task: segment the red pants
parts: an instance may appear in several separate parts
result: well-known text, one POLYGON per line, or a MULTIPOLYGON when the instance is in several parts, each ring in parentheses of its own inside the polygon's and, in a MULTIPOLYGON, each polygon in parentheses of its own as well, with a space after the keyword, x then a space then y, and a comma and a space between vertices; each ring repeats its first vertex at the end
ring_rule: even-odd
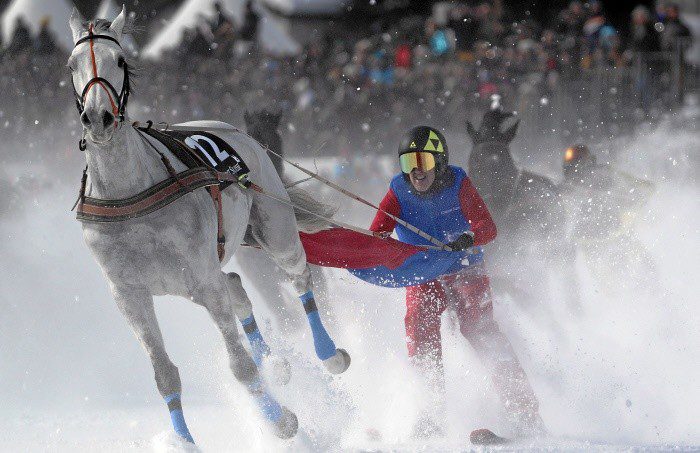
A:
POLYGON ((502 400, 510 412, 518 416, 537 417, 538 403, 525 374, 507 338, 501 332, 493 318, 492 298, 489 279, 481 265, 456 274, 452 274, 424 284, 407 288, 406 302, 407 310, 405 321, 409 355, 417 365, 424 367, 428 366, 442 378, 442 350, 440 328, 442 314, 449 305, 455 310, 459 321, 461 334, 468 340, 480 358, 491 372, 494 385, 502 400))

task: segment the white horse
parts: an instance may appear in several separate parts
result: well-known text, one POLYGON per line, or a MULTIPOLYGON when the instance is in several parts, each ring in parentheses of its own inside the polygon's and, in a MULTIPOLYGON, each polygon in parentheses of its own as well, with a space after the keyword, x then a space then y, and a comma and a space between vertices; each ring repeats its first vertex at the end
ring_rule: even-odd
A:
MULTIPOLYGON (((175 431, 186 440, 193 442, 182 413, 180 376, 177 368, 168 357, 154 311, 153 296, 165 294, 183 296, 206 308, 223 335, 234 376, 246 386, 279 437, 286 438, 296 435, 297 421, 295 414, 278 404, 266 389, 255 365, 266 365, 269 350, 257 327, 250 302, 237 274, 223 272, 221 266, 229 260, 242 240, 249 225, 253 238, 291 278, 311 324, 316 353, 331 373, 342 373, 349 365, 349 357, 345 351, 336 348, 321 322, 313 300, 312 284, 293 209, 279 200, 289 201, 310 211, 325 208, 304 194, 286 190, 266 152, 255 140, 227 124, 213 121, 200 121, 183 124, 199 130, 217 128, 216 135, 236 150, 250 170, 249 180, 264 188, 269 197, 234 184, 222 191, 223 231, 227 240, 221 263, 217 248, 218 227, 217 210, 205 188, 195 189, 159 209, 139 217, 110 222, 83 222, 84 239, 106 276, 116 303, 152 361, 157 387, 167 403, 175 431), (240 342, 236 317, 241 321, 251 344, 252 358, 240 342)), ((74 9, 70 22, 75 47, 68 61, 84 134, 82 142, 87 162, 82 200, 124 200, 141 193, 164 181, 180 182, 173 179, 173 172, 182 172, 187 169, 163 144, 133 128, 126 114, 129 89, 129 71, 120 44, 126 16, 123 10, 112 22, 105 20, 83 23, 74 9)), ((300 227, 313 230, 322 227, 314 216, 299 216, 300 227)))

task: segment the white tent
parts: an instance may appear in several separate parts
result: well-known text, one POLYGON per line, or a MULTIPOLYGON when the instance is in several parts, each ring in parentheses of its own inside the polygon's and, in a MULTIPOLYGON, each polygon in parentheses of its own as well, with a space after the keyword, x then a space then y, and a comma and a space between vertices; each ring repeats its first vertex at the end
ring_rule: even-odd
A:
POLYGON ((285 15, 294 16, 332 15, 340 15, 344 13, 346 9, 352 2, 349 0, 262 0, 268 7, 285 15))
POLYGON ((38 33, 41 21, 46 18, 50 19, 49 25, 49 29, 54 33, 57 44, 67 50, 73 47, 72 37, 68 23, 73 6, 68 0, 14 0, 7 8, 2 16, 0 29, 2 29, 3 35, 3 44, 8 45, 14 33, 17 19, 21 17, 28 25, 34 34, 38 33))
MULTIPOLYGON (((100 18, 103 19, 112 20, 121 12, 122 6, 116 2, 120 0, 102 0, 102 2, 98 8, 94 18, 96 19, 100 18)), ((125 34, 121 41, 123 48, 133 55, 138 55, 138 47, 135 41, 131 35, 125 34)), ((128 8, 126 13, 129 14, 128 8)))
POLYGON ((118 6, 116 0, 102 0, 102 1, 96 12, 95 17, 96 19, 99 18, 111 20, 117 16, 121 11, 121 5, 118 6))
POLYGON ((687 52, 686 57, 689 62, 696 65, 700 64, 700 14, 689 14, 682 14, 681 18, 686 25, 690 28, 693 35, 693 43, 691 49, 687 52))
MULTIPOLYGON (((167 24, 143 50, 143 56, 150 58, 159 58, 165 50, 171 49, 181 42, 185 30, 197 26, 202 17, 211 18, 214 13, 214 4, 216 0, 187 0, 167 23, 167 24)), ((261 45, 267 52, 276 55, 290 55, 299 53, 300 45, 292 39, 274 19, 269 12, 263 9, 258 9, 261 18, 258 31, 258 38, 261 45)), ((241 0, 222 0, 224 10, 229 12, 240 22, 240 17, 242 13, 241 0)))

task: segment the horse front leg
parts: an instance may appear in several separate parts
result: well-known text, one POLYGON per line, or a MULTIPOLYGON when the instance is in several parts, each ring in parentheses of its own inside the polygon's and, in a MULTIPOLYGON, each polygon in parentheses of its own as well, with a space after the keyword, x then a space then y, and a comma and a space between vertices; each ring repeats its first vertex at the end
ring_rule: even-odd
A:
POLYGON ((230 367, 236 379, 244 385, 253 397, 266 420, 272 424, 276 435, 284 439, 293 437, 297 433, 298 423, 296 415, 285 407, 280 405, 272 395, 267 390, 258 372, 256 364, 240 342, 234 311, 230 302, 231 296, 228 288, 227 275, 223 273, 217 283, 213 283, 196 291, 194 297, 196 302, 206 307, 223 336, 229 357, 230 367))
POLYGON ((188 442, 194 443, 184 417, 181 402, 181 383, 178 369, 171 361, 166 351, 161 333, 155 313, 152 296, 146 289, 126 288, 113 288, 113 293, 117 306, 130 325, 134 333, 151 360, 155 375, 157 387, 168 407, 173 427, 176 433, 188 442))

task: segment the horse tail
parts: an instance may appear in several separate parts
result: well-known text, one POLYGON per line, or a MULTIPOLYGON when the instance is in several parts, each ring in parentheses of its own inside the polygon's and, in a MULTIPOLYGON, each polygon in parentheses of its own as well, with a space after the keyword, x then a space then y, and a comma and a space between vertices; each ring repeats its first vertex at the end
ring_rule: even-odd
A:
MULTIPOLYGON (((294 212, 300 231, 308 233, 313 233, 328 228, 333 224, 328 220, 335 215, 337 208, 316 199, 307 191, 297 186, 292 186, 287 188, 288 194, 292 203, 295 207, 294 212)), ((284 180, 286 187, 291 182, 284 180)))

